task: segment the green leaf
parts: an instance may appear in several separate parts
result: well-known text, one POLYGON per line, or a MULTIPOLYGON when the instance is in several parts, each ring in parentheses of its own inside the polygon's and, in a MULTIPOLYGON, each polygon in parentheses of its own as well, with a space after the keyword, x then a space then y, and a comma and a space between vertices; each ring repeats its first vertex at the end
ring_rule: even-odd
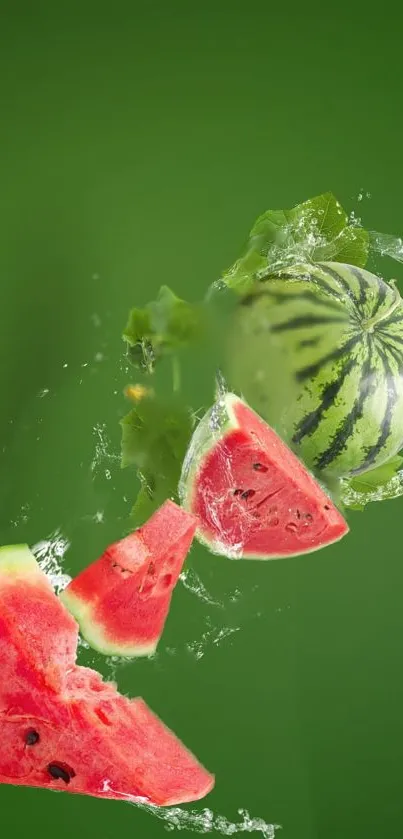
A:
POLYGON ((135 367, 142 369, 149 373, 153 371, 155 360, 155 354, 151 338, 152 336, 151 316, 147 309, 142 309, 134 308, 130 311, 127 324, 123 334, 123 339, 129 344, 129 356, 130 360, 135 367))
POLYGON ((289 210, 269 210, 257 219, 250 233, 247 251, 222 277, 222 282, 238 293, 246 294, 255 283, 271 273, 293 264, 304 262, 316 262, 328 260, 338 261, 364 267, 368 258, 369 238, 367 231, 355 225, 350 224, 346 213, 332 193, 326 193, 300 204, 289 210))
POLYGON ((242 294, 246 294, 251 290, 260 271, 265 271, 267 267, 267 259, 257 251, 253 250, 249 250, 244 257, 236 261, 232 267, 227 271, 221 279, 227 286, 236 292, 242 294))
POLYGON ((155 398, 147 398, 134 407, 121 421, 122 432, 121 447, 121 467, 134 466, 141 484, 133 510, 135 517, 143 521, 168 498, 176 495, 182 464, 193 429, 193 416, 188 409, 176 403, 155 398))
POLYGON ((395 499, 403 494, 403 459, 402 455, 396 455, 386 463, 361 475, 341 481, 342 489, 341 497, 344 504, 352 509, 361 510, 370 502, 395 499))
POLYGON ((186 344, 200 334, 201 322, 201 314, 200 307, 189 303, 179 298, 166 286, 162 286, 156 301, 147 305, 150 313, 152 330, 161 348, 174 350, 186 344))
POLYGON ((203 312, 201 306, 188 303, 175 295, 169 287, 163 285, 159 291, 157 299, 146 305, 143 309, 133 308, 130 313, 126 327, 123 334, 123 338, 129 345, 129 357, 133 365, 151 374, 159 358, 176 352, 191 342, 201 336, 203 329, 203 312))
POLYGON ((336 238, 326 244, 316 247, 313 256, 315 262, 328 261, 332 261, 344 263, 361 267, 365 266, 368 258, 369 246, 369 235, 367 231, 362 228, 350 226, 344 228, 336 238))

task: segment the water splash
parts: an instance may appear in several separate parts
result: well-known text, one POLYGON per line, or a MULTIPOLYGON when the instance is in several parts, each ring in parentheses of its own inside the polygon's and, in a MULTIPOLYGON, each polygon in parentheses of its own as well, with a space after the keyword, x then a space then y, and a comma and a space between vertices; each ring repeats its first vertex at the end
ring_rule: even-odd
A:
POLYGON ((95 439, 95 449, 93 458, 91 464, 91 471, 95 473, 102 468, 104 468, 104 475, 109 481, 111 478, 111 472, 109 468, 105 467, 105 462, 110 464, 120 461, 120 455, 112 451, 111 443, 106 431, 106 425, 102 423, 97 423, 93 428, 93 435, 95 439))
POLYGON ((180 581, 187 590, 194 594, 203 602, 219 608, 224 608, 224 603, 218 600, 214 599, 205 586, 198 574, 192 569, 187 569, 180 574, 179 579, 180 581))
MULTIPOLYGON (((342 499, 344 504, 349 508, 361 510, 369 503, 395 499, 403 495, 403 470, 399 470, 387 483, 380 486, 377 486, 371 489, 370 485, 361 490, 357 489, 347 480, 342 480, 342 499)), ((363 487, 364 487, 365 478, 365 474, 361 478, 363 487)))
POLYGON ((223 836, 231 836, 241 833, 258 833, 265 839, 275 839, 275 832, 280 829, 282 825, 266 822, 260 817, 251 817, 247 809, 241 808, 237 810, 240 820, 233 823, 225 817, 214 813, 211 809, 205 807, 202 811, 192 810, 186 810, 181 807, 158 807, 149 803, 146 799, 129 795, 113 789, 110 781, 105 778, 102 788, 102 792, 112 792, 124 799, 134 806, 163 821, 167 831, 180 830, 188 830, 195 833, 204 834, 215 832, 223 836))
POLYGON ((221 370, 217 369, 216 373, 215 384, 216 396, 216 400, 225 398, 229 390, 227 383, 221 370))
POLYGON ((11 520, 11 524, 15 527, 19 527, 22 525, 27 523, 29 519, 30 506, 28 503, 24 503, 21 507, 19 513, 15 519, 11 520))
POLYGON ((68 539, 57 529, 46 539, 40 541, 34 545, 31 549, 36 558, 41 569, 46 575, 57 593, 63 590, 68 585, 72 578, 64 572, 62 565, 65 554, 70 546, 68 539))
POLYGON ((276 831, 280 829, 280 825, 267 823, 261 817, 253 818, 246 809, 241 808, 237 810, 240 820, 236 822, 232 822, 222 815, 217 815, 211 810, 206 808, 199 812, 194 810, 187 811, 179 807, 175 807, 164 810, 141 803, 140 808, 164 821, 166 830, 170 831, 177 830, 188 830, 199 834, 216 833, 222 836, 231 836, 242 833, 252 833, 259 834, 265 839, 274 839, 276 831))
POLYGON ((219 628, 213 626, 204 632, 200 640, 189 642, 186 646, 188 651, 199 661, 206 653, 206 649, 210 644, 217 646, 223 642, 227 638, 236 632, 240 630, 240 627, 233 627, 228 626, 219 628))
POLYGON ((387 256, 400 263, 403 263, 403 239, 392 235, 379 233, 375 231, 370 231, 370 247, 371 251, 378 254, 383 257, 387 256))
POLYGON ((362 188, 361 188, 358 194, 357 199, 358 202, 361 202, 365 199, 369 199, 372 197, 370 192, 365 190, 362 188))

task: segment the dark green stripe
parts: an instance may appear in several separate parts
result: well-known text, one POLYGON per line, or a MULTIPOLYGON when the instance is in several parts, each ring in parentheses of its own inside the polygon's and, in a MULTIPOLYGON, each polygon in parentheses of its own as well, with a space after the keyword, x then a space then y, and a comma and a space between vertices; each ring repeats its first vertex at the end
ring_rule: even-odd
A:
POLYGON ((373 381, 377 371, 372 369, 372 353, 371 344, 367 342, 368 355, 362 367, 362 374, 359 387, 359 394, 350 412, 344 419, 328 447, 316 460, 315 464, 320 471, 326 469, 341 454, 353 432, 356 422, 362 418, 365 401, 370 396, 373 389, 373 381))
POLYGON ((382 330, 391 325, 396 324, 403 324, 403 310, 400 304, 391 314, 390 316, 382 320, 382 330))
MULTIPOLYGON (((391 355, 397 363, 400 374, 403 375, 403 352, 396 347, 390 342, 381 337, 380 342, 381 345, 379 349, 382 351, 382 348, 391 355)), ((377 349, 379 343, 377 340, 377 349)), ((375 338, 379 338, 378 334, 375 338)))
POLYGON ((302 349, 304 348, 317 346, 320 341, 321 341, 323 336, 319 335, 318 335, 311 338, 307 338, 302 340, 298 343, 298 348, 302 349))
POLYGON ((358 343, 362 340, 361 335, 355 335, 344 344, 321 358, 315 362, 295 372, 296 381, 300 382, 304 381, 314 376, 329 362, 335 362, 341 359, 346 354, 351 352, 358 343))
POLYGON ((299 444, 305 436, 310 436, 318 427, 324 415, 334 403, 347 377, 358 363, 356 358, 349 357, 344 364, 337 379, 327 384, 324 388, 321 395, 321 402, 317 408, 301 420, 297 427, 292 439, 292 443, 299 444))
POLYGON ((399 335, 394 335, 394 334, 387 331, 386 332, 383 328, 381 329, 377 329, 376 332, 377 337, 380 337, 382 341, 384 341, 386 336, 386 338, 387 338, 394 343, 401 345, 403 345, 403 336, 399 335))
POLYGON ((258 295, 254 293, 248 293, 250 294, 244 296, 240 301, 240 305, 247 307, 247 306, 251 306, 255 300, 259 295, 258 295))
POLYGON ((326 264, 321 263, 321 267, 323 271, 334 279, 345 291, 348 296, 355 305, 357 303, 357 299, 354 294, 353 290, 345 278, 340 275, 335 269, 331 268, 326 264))
MULTIPOLYGON (((342 313, 342 304, 336 300, 324 299, 324 297, 320 297, 313 291, 307 290, 294 293, 285 293, 267 288, 250 293, 240 300, 241 305, 249 306, 256 300, 266 297, 271 297, 275 303, 281 304, 292 303, 295 301, 306 301, 310 303, 332 309, 342 313)), ((347 316, 343 319, 347 320, 347 316)))
POLYGON ((340 296, 339 292, 326 282, 323 277, 313 272, 309 274, 307 273, 299 275, 293 274, 282 273, 279 278, 287 280, 294 281, 299 279, 311 282, 328 296, 332 297, 340 304, 340 296))
POLYGON ((384 416, 380 428, 380 432, 377 440, 375 444, 367 450, 366 457, 359 470, 360 472, 369 468, 373 465, 386 443, 391 431, 394 410, 398 397, 394 380, 394 375, 386 355, 382 352, 379 353, 383 363, 387 385, 387 402, 384 416))
POLYGON ((271 332, 276 333, 302 328, 327 325, 337 323, 345 323, 345 318, 341 317, 307 314, 292 318, 286 321, 269 326, 271 332))
POLYGON ((360 295, 358 300, 358 304, 361 308, 365 305, 367 298, 368 283, 367 279, 357 266, 350 266, 350 271, 357 280, 359 284, 360 290, 360 295))
POLYGON ((342 312, 342 307, 341 303, 334 300, 325 299, 309 289, 302 291, 299 290, 294 293, 293 291, 286 293, 268 288, 265 288, 255 293, 255 297, 259 297, 269 296, 279 304, 297 301, 307 301, 315 305, 319 305, 342 312))
POLYGON ((385 301, 388 289, 385 283, 383 283, 377 276, 379 291, 373 308, 370 316, 372 319, 377 313, 385 301))

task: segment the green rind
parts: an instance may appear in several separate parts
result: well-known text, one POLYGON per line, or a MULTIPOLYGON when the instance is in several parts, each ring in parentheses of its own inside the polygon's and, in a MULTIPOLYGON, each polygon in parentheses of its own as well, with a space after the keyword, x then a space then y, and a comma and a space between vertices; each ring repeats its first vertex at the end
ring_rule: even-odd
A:
POLYGON ((82 600, 69 591, 65 590, 59 594, 60 600, 76 620, 80 628, 80 632, 84 638, 92 648, 106 656, 117 656, 127 658, 133 658, 150 656, 154 654, 158 644, 158 639, 154 644, 144 645, 128 645, 113 643, 105 634, 93 615, 93 611, 90 605, 84 604, 82 600))
POLYGON ((32 576, 40 577, 45 583, 46 579, 41 573, 36 560, 29 548, 27 544, 0 546, 0 575, 21 576, 23 577, 32 576))
POLYGON ((296 266, 277 276, 268 278, 246 297, 239 308, 234 340, 230 345, 231 363, 234 380, 257 411, 272 425, 313 471, 324 476, 343 477, 376 468, 398 452, 403 444, 403 302, 396 288, 364 270, 336 263, 323 263, 316 266, 296 266), (278 399, 280 376, 275 375, 271 364, 273 343, 283 351, 282 364, 285 380, 289 377, 289 398, 278 399))

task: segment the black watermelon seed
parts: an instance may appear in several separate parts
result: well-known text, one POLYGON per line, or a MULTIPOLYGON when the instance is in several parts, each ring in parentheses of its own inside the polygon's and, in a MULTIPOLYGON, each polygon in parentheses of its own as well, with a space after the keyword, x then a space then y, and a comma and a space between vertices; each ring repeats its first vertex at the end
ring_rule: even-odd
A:
POLYGON ((256 471, 262 472, 266 472, 268 471, 268 467, 264 465, 259 462, 255 462, 257 463, 254 463, 252 468, 256 471))
POLYGON ((242 492, 241 497, 243 500, 247 500, 255 495, 255 490, 251 489, 242 492))
POLYGON ((69 784, 71 779, 75 776, 74 770, 64 764, 54 762, 47 765, 47 770, 53 779, 60 779, 64 781, 64 783, 69 784))
POLYGON ((234 493, 234 496, 242 495, 243 494, 243 490, 238 488, 239 489, 235 489, 233 495, 234 493))
POLYGON ((31 729, 26 732, 25 737, 25 744, 29 746, 35 745, 39 740, 40 738, 39 734, 36 730, 32 729, 31 729))

